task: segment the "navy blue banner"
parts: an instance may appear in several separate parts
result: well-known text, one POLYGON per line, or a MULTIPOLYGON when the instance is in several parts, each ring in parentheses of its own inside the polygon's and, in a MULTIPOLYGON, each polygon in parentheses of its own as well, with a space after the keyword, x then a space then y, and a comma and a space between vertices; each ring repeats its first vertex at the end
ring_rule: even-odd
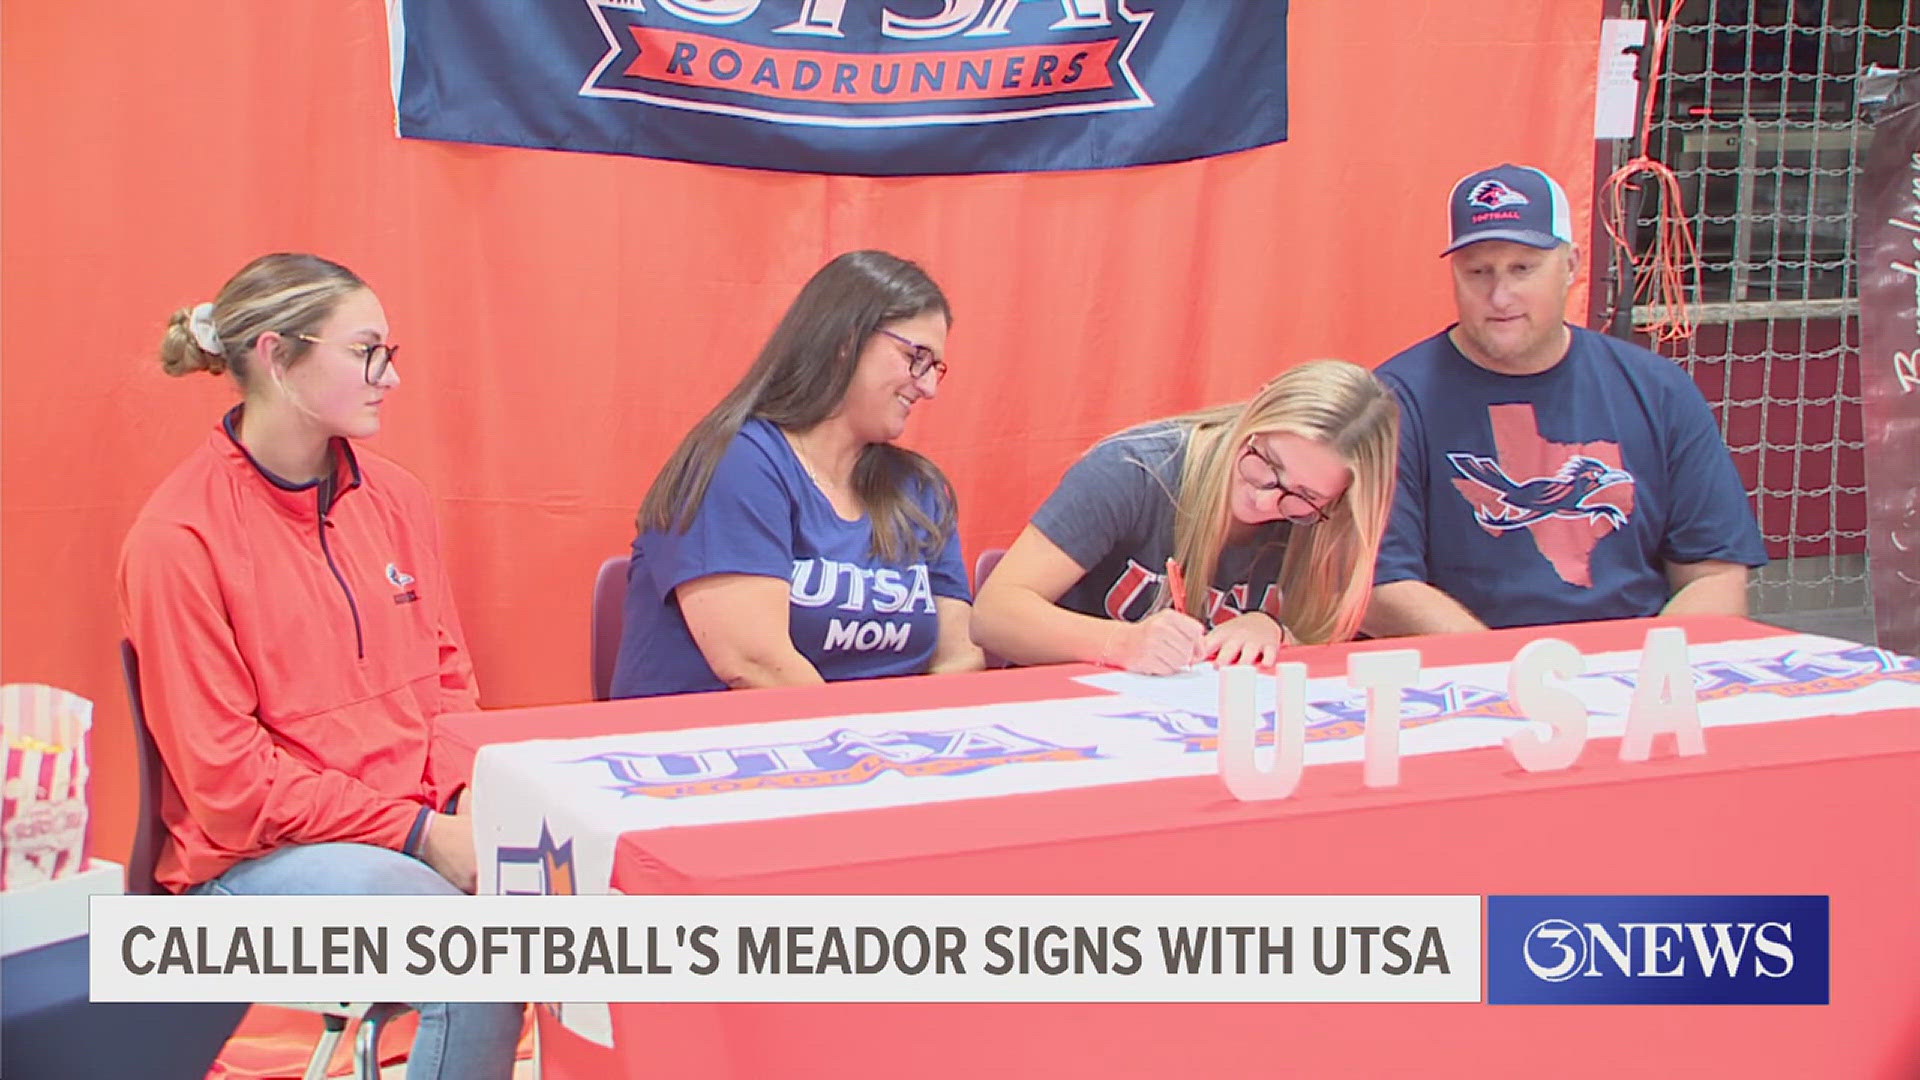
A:
POLYGON ((1829 1000, 1829 898, 1825 896, 1488 896, 1487 906, 1488 1003, 1493 1004, 1827 1004, 1829 1000))
POLYGON ((392 14, 399 132, 407 137, 611 153, 810 173, 893 175, 1092 169, 1192 159, 1283 141, 1287 134, 1286 0, 404 0, 392 14))

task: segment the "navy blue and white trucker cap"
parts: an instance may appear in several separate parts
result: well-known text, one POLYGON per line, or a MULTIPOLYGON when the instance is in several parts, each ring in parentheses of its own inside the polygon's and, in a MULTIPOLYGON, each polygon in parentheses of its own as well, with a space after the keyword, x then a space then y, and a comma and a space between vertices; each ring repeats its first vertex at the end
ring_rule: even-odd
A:
POLYGON ((1560 185, 1542 171, 1530 167, 1504 164, 1465 176, 1454 186, 1449 202, 1452 238, 1442 256, 1467 245, 1486 240, 1505 240, 1547 250, 1572 241, 1571 213, 1567 197, 1560 185))

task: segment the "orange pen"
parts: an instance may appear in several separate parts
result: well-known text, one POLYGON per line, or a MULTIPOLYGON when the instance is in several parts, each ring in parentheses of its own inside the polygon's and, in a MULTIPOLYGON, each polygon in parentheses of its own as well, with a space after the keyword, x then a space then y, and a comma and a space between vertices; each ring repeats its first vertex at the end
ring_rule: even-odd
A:
POLYGON ((1176 559, 1169 557, 1166 564, 1166 578, 1171 597, 1171 607, 1180 614, 1189 614, 1186 610, 1186 586, 1183 569, 1176 559))

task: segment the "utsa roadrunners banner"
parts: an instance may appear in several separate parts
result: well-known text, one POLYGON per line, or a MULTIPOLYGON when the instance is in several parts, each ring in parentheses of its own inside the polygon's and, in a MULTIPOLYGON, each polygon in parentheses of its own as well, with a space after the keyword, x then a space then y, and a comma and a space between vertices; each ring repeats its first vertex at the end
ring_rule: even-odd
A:
POLYGON ((896 175, 1090 169, 1185 160, 1283 141, 1287 132, 1286 0, 423 0, 400 0, 389 7, 399 134, 408 137, 624 154, 765 169, 837 174, 896 175))

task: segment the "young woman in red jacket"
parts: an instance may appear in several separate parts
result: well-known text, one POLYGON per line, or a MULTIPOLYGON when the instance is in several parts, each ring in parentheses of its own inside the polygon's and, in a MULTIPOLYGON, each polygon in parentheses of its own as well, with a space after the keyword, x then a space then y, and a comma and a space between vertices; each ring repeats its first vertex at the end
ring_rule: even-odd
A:
MULTIPOLYGON (((390 461, 351 444, 380 430, 382 402, 400 383, 386 316, 376 295, 347 268, 309 254, 274 254, 250 262, 211 301, 174 313, 160 349, 168 374, 231 373, 244 397, 151 496, 126 539, 119 569, 123 627, 141 659, 144 711, 170 780, 162 807, 168 835, 155 871, 172 891, 206 894, 457 894, 474 888, 475 858, 469 818, 445 810, 449 794, 427 760, 430 719, 441 712, 477 708, 473 676, 442 562, 433 506, 421 482, 390 461)), ((510 1077, 521 1024, 520 1005, 423 1004, 408 1077, 510 1077)))

